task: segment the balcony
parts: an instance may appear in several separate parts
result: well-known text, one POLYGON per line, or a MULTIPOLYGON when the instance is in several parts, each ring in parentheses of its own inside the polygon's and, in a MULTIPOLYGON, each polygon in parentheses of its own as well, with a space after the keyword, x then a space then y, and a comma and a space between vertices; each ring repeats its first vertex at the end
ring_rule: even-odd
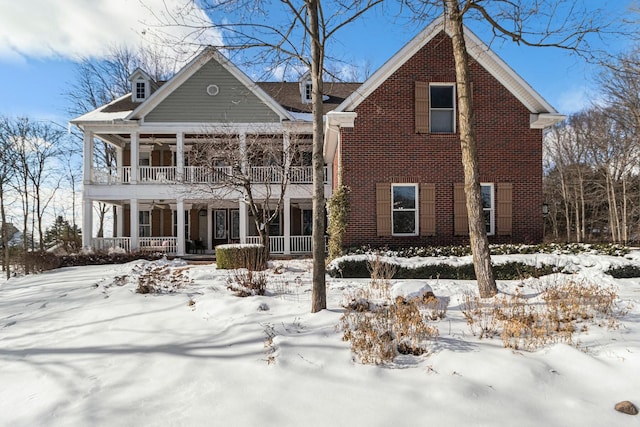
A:
MULTIPOLYGON (((177 183, 210 184, 223 183, 231 172, 231 167, 217 167, 212 170, 210 168, 189 166, 183 168, 182 176, 177 172, 177 168, 173 166, 139 166, 138 171, 138 184, 162 184, 166 183, 173 184, 177 183)), ((100 185, 129 184, 131 180, 131 166, 119 168, 97 167, 92 168, 91 183, 100 185)), ((269 166, 261 166, 259 167, 251 167, 250 171, 251 181, 255 183, 269 183, 278 184, 282 182, 283 176, 280 168, 269 166)), ((313 167, 297 166, 290 169, 289 178, 289 184, 313 184, 313 167)), ((328 167, 325 165, 323 182, 328 184, 328 167)))

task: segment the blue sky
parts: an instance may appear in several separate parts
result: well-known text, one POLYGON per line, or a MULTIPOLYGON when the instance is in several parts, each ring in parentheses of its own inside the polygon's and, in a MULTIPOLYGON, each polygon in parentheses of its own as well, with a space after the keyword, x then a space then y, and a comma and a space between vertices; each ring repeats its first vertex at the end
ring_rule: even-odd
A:
MULTIPOLYGON (((23 0, 19 2, 0 0, 0 115, 27 115, 37 120, 49 120, 64 124, 71 118, 66 112, 68 101, 64 95, 73 81, 78 58, 89 55, 99 57, 105 53, 108 45, 125 43, 136 46, 144 41, 143 31, 149 28, 144 22, 151 22, 150 13, 136 0, 23 0)), ((564 51, 548 48, 525 48, 511 43, 495 42, 491 48, 560 112, 567 114, 586 106, 593 95, 593 78, 598 68, 564 51)), ((425 25, 395 24, 375 12, 339 34, 339 42, 333 46, 338 56, 358 64, 368 62, 374 71, 386 61, 425 25)), ((608 3, 623 12, 633 0, 616 0, 608 3)), ((609 47, 613 50, 622 49, 629 45, 628 40, 616 40, 609 47)), ((153 10, 162 8, 163 0, 145 0, 145 4, 153 10)), ((482 40, 489 43, 488 35, 472 23, 471 27, 482 40)), ((165 0, 170 7, 185 0, 165 0)), ((599 0, 588 0, 596 4, 605 4, 599 0)))

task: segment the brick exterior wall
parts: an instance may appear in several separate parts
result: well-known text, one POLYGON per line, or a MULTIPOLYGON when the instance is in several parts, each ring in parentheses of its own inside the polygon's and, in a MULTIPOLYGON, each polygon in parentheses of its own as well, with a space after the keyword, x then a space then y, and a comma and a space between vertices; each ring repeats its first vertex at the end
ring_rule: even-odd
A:
MULTIPOLYGON (((416 81, 446 83, 455 83, 455 69, 450 38, 441 32, 400 68, 355 109, 357 116, 354 128, 341 130, 342 141, 336 153, 335 164, 340 160, 342 164, 343 182, 351 189, 350 200, 351 213, 348 222, 345 246, 367 245, 397 247, 462 244, 468 243, 468 236, 454 236, 453 184, 464 182, 459 134, 417 134, 415 130, 414 89, 416 81), (436 193, 436 235, 428 237, 378 237, 376 227, 376 182, 434 183, 436 193)), ((474 60, 470 65, 481 181, 489 183, 509 182, 513 184, 513 227, 511 236, 489 236, 490 243, 536 243, 542 240, 543 225, 542 208, 542 130, 530 128, 530 112, 503 86, 474 60)))

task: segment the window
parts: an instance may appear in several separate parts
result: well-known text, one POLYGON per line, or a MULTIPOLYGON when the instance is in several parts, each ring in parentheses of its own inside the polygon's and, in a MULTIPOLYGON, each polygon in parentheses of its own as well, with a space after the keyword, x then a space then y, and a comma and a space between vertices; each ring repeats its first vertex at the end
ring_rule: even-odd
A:
POLYGON ((303 87, 302 99, 303 103, 311 103, 312 101, 312 81, 308 81, 303 83, 302 87, 303 87))
POLYGON ((146 98, 146 86, 145 82, 136 82, 136 98, 140 100, 142 100, 146 98))
POLYGON ((218 240, 226 239, 227 235, 227 220, 226 216, 227 212, 226 210, 214 210, 214 238, 218 240))
POLYGON ((494 207, 495 206, 494 199, 494 188, 493 184, 481 184, 481 192, 483 212, 484 219, 486 227, 486 231, 489 236, 495 234, 494 207))
POLYGON ((240 215, 239 210, 232 210, 231 213, 231 239, 234 240, 238 240, 240 237, 240 215))
POLYGON ((139 232, 138 237, 151 237, 151 211, 139 211, 139 232))
POLYGON ((303 209, 301 214, 302 216, 302 234, 306 236, 311 235, 312 235, 313 225, 313 214, 312 210, 307 209, 303 209))
POLYGON ((455 133, 455 93, 453 84, 431 84, 429 88, 430 108, 429 112, 430 122, 430 132, 437 133, 455 133))
POLYGON ((417 223, 418 216, 417 207, 417 186, 414 184, 394 184, 392 187, 392 231, 393 235, 417 235, 418 230, 417 223))
POLYGON ((151 164, 151 153, 148 151, 140 151, 139 154, 139 166, 150 166, 151 164))
MULTIPOLYGON (((185 210, 184 213, 185 229, 184 231, 185 235, 185 239, 189 240, 190 232, 189 234, 190 229, 189 224, 190 215, 188 210, 185 210)), ((178 221, 177 216, 177 212, 175 209, 172 216, 173 220, 173 236, 177 238, 177 225, 178 221)))
MULTIPOLYGON (((272 236, 281 236, 280 218, 280 214, 278 213, 269 225, 269 235, 272 236)), ((269 217, 272 213, 272 211, 269 211, 269 217)))

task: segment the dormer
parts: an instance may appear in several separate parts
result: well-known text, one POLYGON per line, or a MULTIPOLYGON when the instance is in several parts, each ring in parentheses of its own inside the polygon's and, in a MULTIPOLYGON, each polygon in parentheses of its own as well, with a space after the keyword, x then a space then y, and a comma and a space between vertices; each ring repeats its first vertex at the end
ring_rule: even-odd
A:
POLYGON ((130 75, 129 80, 131 84, 132 102, 144 102, 151 94, 151 87, 154 80, 143 70, 138 68, 130 75))
POLYGON ((303 104, 310 104, 312 101, 312 81, 310 75, 310 71, 305 72, 299 80, 299 84, 301 96, 301 100, 303 104))

